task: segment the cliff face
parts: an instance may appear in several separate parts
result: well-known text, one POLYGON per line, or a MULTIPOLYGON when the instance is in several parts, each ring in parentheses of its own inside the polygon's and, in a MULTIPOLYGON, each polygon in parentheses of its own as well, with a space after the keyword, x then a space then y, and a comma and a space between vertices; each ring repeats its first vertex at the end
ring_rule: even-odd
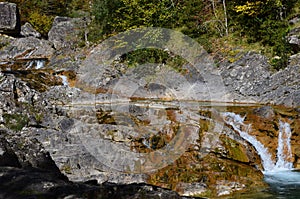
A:
MULTIPOLYGON (((225 62, 217 68, 208 54, 202 51, 196 56, 202 71, 194 65, 186 64, 180 69, 162 64, 146 64, 132 68, 122 62, 118 54, 118 47, 107 49, 102 46, 82 47, 86 41, 82 37, 84 33, 80 28, 86 24, 86 20, 57 17, 49 34, 49 41, 31 36, 39 34, 23 34, 28 37, 17 38, 0 35, 0 123, 1 127, 0 154, 2 178, 6 180, 14 176, 22 178, 20 184, 32 183, 30 189, 24 187, 23 192, 9 195, 8 186, 4 183, 0 189, 9 197, 44 194, 48 198, 74 194, 82 197, 97 196, 130 198, 142 196, 164 198, 181 198, 176 194, 215 197, 249 189, 265 187, 262 172, 264 168, 257 149, 232 126, 224 123, 223 113, 231 112, 245 116, 244 125, 251 124, 251 128, 242 130, 254 137, 269 151, 271 158, 275 163, 278 158, 278 142, 281 122, 290 124, 292 157, 286 159, 298 169, 300 164, 299 115, 300 96, 299 77, 299 55, 290 56, 290 65, 285 69, 277 72, 271 72, 267 59, 262 55, 251 52, 245 54, 233 63, 225 62), (31 193, 36 189, 38 182, 43 182, 45 186, 37 188, 41 193, 31 193), (73 183, 67 180, 93 183, 97 185, 73 183), (29 175, 33 176, 29 181, 23 180, 29 175), (155 186, 171 189, 178 193, 163 189, 155 186), (225 105, 223 100, 235 103, 225 105)), ((19 183, 11 180, 12 193, 19 183)))

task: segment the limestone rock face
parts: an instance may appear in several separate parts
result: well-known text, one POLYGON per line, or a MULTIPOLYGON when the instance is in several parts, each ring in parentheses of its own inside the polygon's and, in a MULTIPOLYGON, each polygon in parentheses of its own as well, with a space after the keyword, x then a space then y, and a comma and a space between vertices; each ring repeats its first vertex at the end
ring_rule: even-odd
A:
MULTIPOLYGON (((273 103, 291 106, 300 106, 299 73, 299 54, 292 56, 288 67, 278 72, 271 72, 268 60, 260 54, 249 52, 233 63, 216 67, 209 61, 203 65, 203 71, 199 71, 192 65, 185 64, 181 70, 161 64, 147 64, 131 68, 118 60, 108 64, 104 61, 106 56, 115 58, 115 54, 94 46, 81 49, 83 32, 86 21, 82 19, 74 19, 63 17, 56 17, 49 35, 49 41, 39 38, 38 32, 24 30, 31 27, 27 24, 23 28, 23 38, 0 36, 0 181, 13 179, 13 175, 25 178, 30 175, 33 182, 30 186, 34 191, 36 187, 44 194, 56 194, 55 190, 63 190, 63 197, 73 194, 78 197, 88 189, 95 195, 99 194, 103 198, 134 198, 146 197, 167 198, 181 198, 178 194, 188 196, 216 197, 258 186, 264 186, 261 159, 254 147, 235 130, 228 125, 223 125, 221 113, 224 109, 202 101, 222 101, 219 95, 214 95, 222 85, 216 84, 216 78, 221 77, 225 86, 229 101, 273 103), (58 76, 65 75, 70 84, 63 86, 58 76), (88 185, 79 183, 70 183, 62 174, 66 175, 70 180, 80 182, 87 181, 88 185), (176 193, 156 186, 175 190, 176 193), (41 176, 41 171, 47 173, 41 176), (43 184, 38 185, 37 180, 43 184), (188 145, 183 145, 189 140, 188 145), (42 68, 39 64, 42 60, 42 68)), ((229 111, 245 116, 245 123, 253 126, 251 134, 267 147, 275 161, 279 123, 279 119, 291 124, 293 159, 294 166, 300 168, 299 111, 275 108, 271 105, 263 107, 254 105, 250 107, 225 107, 229 111)), ((0 184, 0 190, 13 190, 0 184)), ((20 184, 13 182, 16 187, 28 182, 20 180, 20 184)), ((203 59, 209 59, 209 54, 203 54, 203 59)))
POLYGON ((20 18, 18 9, 16 4, 12 3, 4 2, 0 2, 0 33, 15 35, 18 35, 20 31, 20 18))
POLYGON ((259 102, 264 103, 279 104, 296 107, 300 105, 300 97, 299 82, 300 74, 298 70, 299 66, 299 55, 295 55, 291 57, 289 66, 275 73, 271 73, 269 69, 270 67, 267 60, 264 56, 251 52, 246 54, 241 58, 235 62, 220 68, 223 81, 227 89, 227 93, 233 101, 241 101, 245 100, 249 102, 259 102))
POLYGON ((64 49, 64 51, 69 50, 74 50, 81 44, 85 42, 82 39, 84 34, 84 30, 86 25, 86 21, 83 19, 79 18, 57 17, 54 20, 53 25, 48 34, 49 41, 53 43, 56 50, 60 50, 64 49))
POLYGON ((274 119, 275 113, 273 108, 269 106, 262 106, 264 107, 257 108, 253 110, 253 112, 261 117, 268 119, 274 119))

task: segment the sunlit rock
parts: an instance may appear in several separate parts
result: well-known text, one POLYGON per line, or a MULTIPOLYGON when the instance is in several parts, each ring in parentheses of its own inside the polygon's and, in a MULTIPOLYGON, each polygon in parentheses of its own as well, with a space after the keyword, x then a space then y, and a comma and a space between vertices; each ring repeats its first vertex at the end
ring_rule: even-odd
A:
POLYGON ((0 2, 0 33, 2 33, 12 35, 18 35, 20 32, 20 18, 19 11, 16 4, 14 3, 4 2, 0 2))

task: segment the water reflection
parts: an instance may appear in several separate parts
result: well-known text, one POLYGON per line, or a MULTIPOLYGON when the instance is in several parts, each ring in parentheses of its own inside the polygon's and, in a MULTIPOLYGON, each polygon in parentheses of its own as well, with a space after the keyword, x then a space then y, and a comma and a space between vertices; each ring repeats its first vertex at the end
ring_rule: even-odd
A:
POLYGON ((299 170, 285 170, 281 171, 271 172, 265 173, 265 181, 270 185, 270 189, 269 191, 274 197, 272 198, 276 198, 280 199, 283 198, 296 199, 300 198, 300 174, 299 170))
POLYGON ((258 189, 250 192, 233 194, 235 195, 226 198, 239 198, 248 199, 252 198, 261 199, 299 199, 300 197, 300 171, 298 170, 284 170, 278 171, 279 170, 275 171, 269 172, 264 173, 264 178, 265 182, 269 185, 269 189, 258 189))

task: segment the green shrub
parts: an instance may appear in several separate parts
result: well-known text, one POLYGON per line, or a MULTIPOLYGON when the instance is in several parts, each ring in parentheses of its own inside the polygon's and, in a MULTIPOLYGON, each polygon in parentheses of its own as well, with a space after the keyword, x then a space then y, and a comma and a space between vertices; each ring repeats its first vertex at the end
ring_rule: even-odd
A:
POLYGON ((48 36, 47 35, 52 26, 53 17, 52 16, 50 17, 44 14, 42 14, 37 12, 33 12, 31 13, 30 13, 28 21, 32 24, 34 28, 44 36, 48 36))
POLYGON ((3 114, 4 122, 5 122, 5 126, 10 129, 16 131, 21 131, 24 126, 26 126, 29 120, 27 116, 26 115, 18 114, 3 114))

